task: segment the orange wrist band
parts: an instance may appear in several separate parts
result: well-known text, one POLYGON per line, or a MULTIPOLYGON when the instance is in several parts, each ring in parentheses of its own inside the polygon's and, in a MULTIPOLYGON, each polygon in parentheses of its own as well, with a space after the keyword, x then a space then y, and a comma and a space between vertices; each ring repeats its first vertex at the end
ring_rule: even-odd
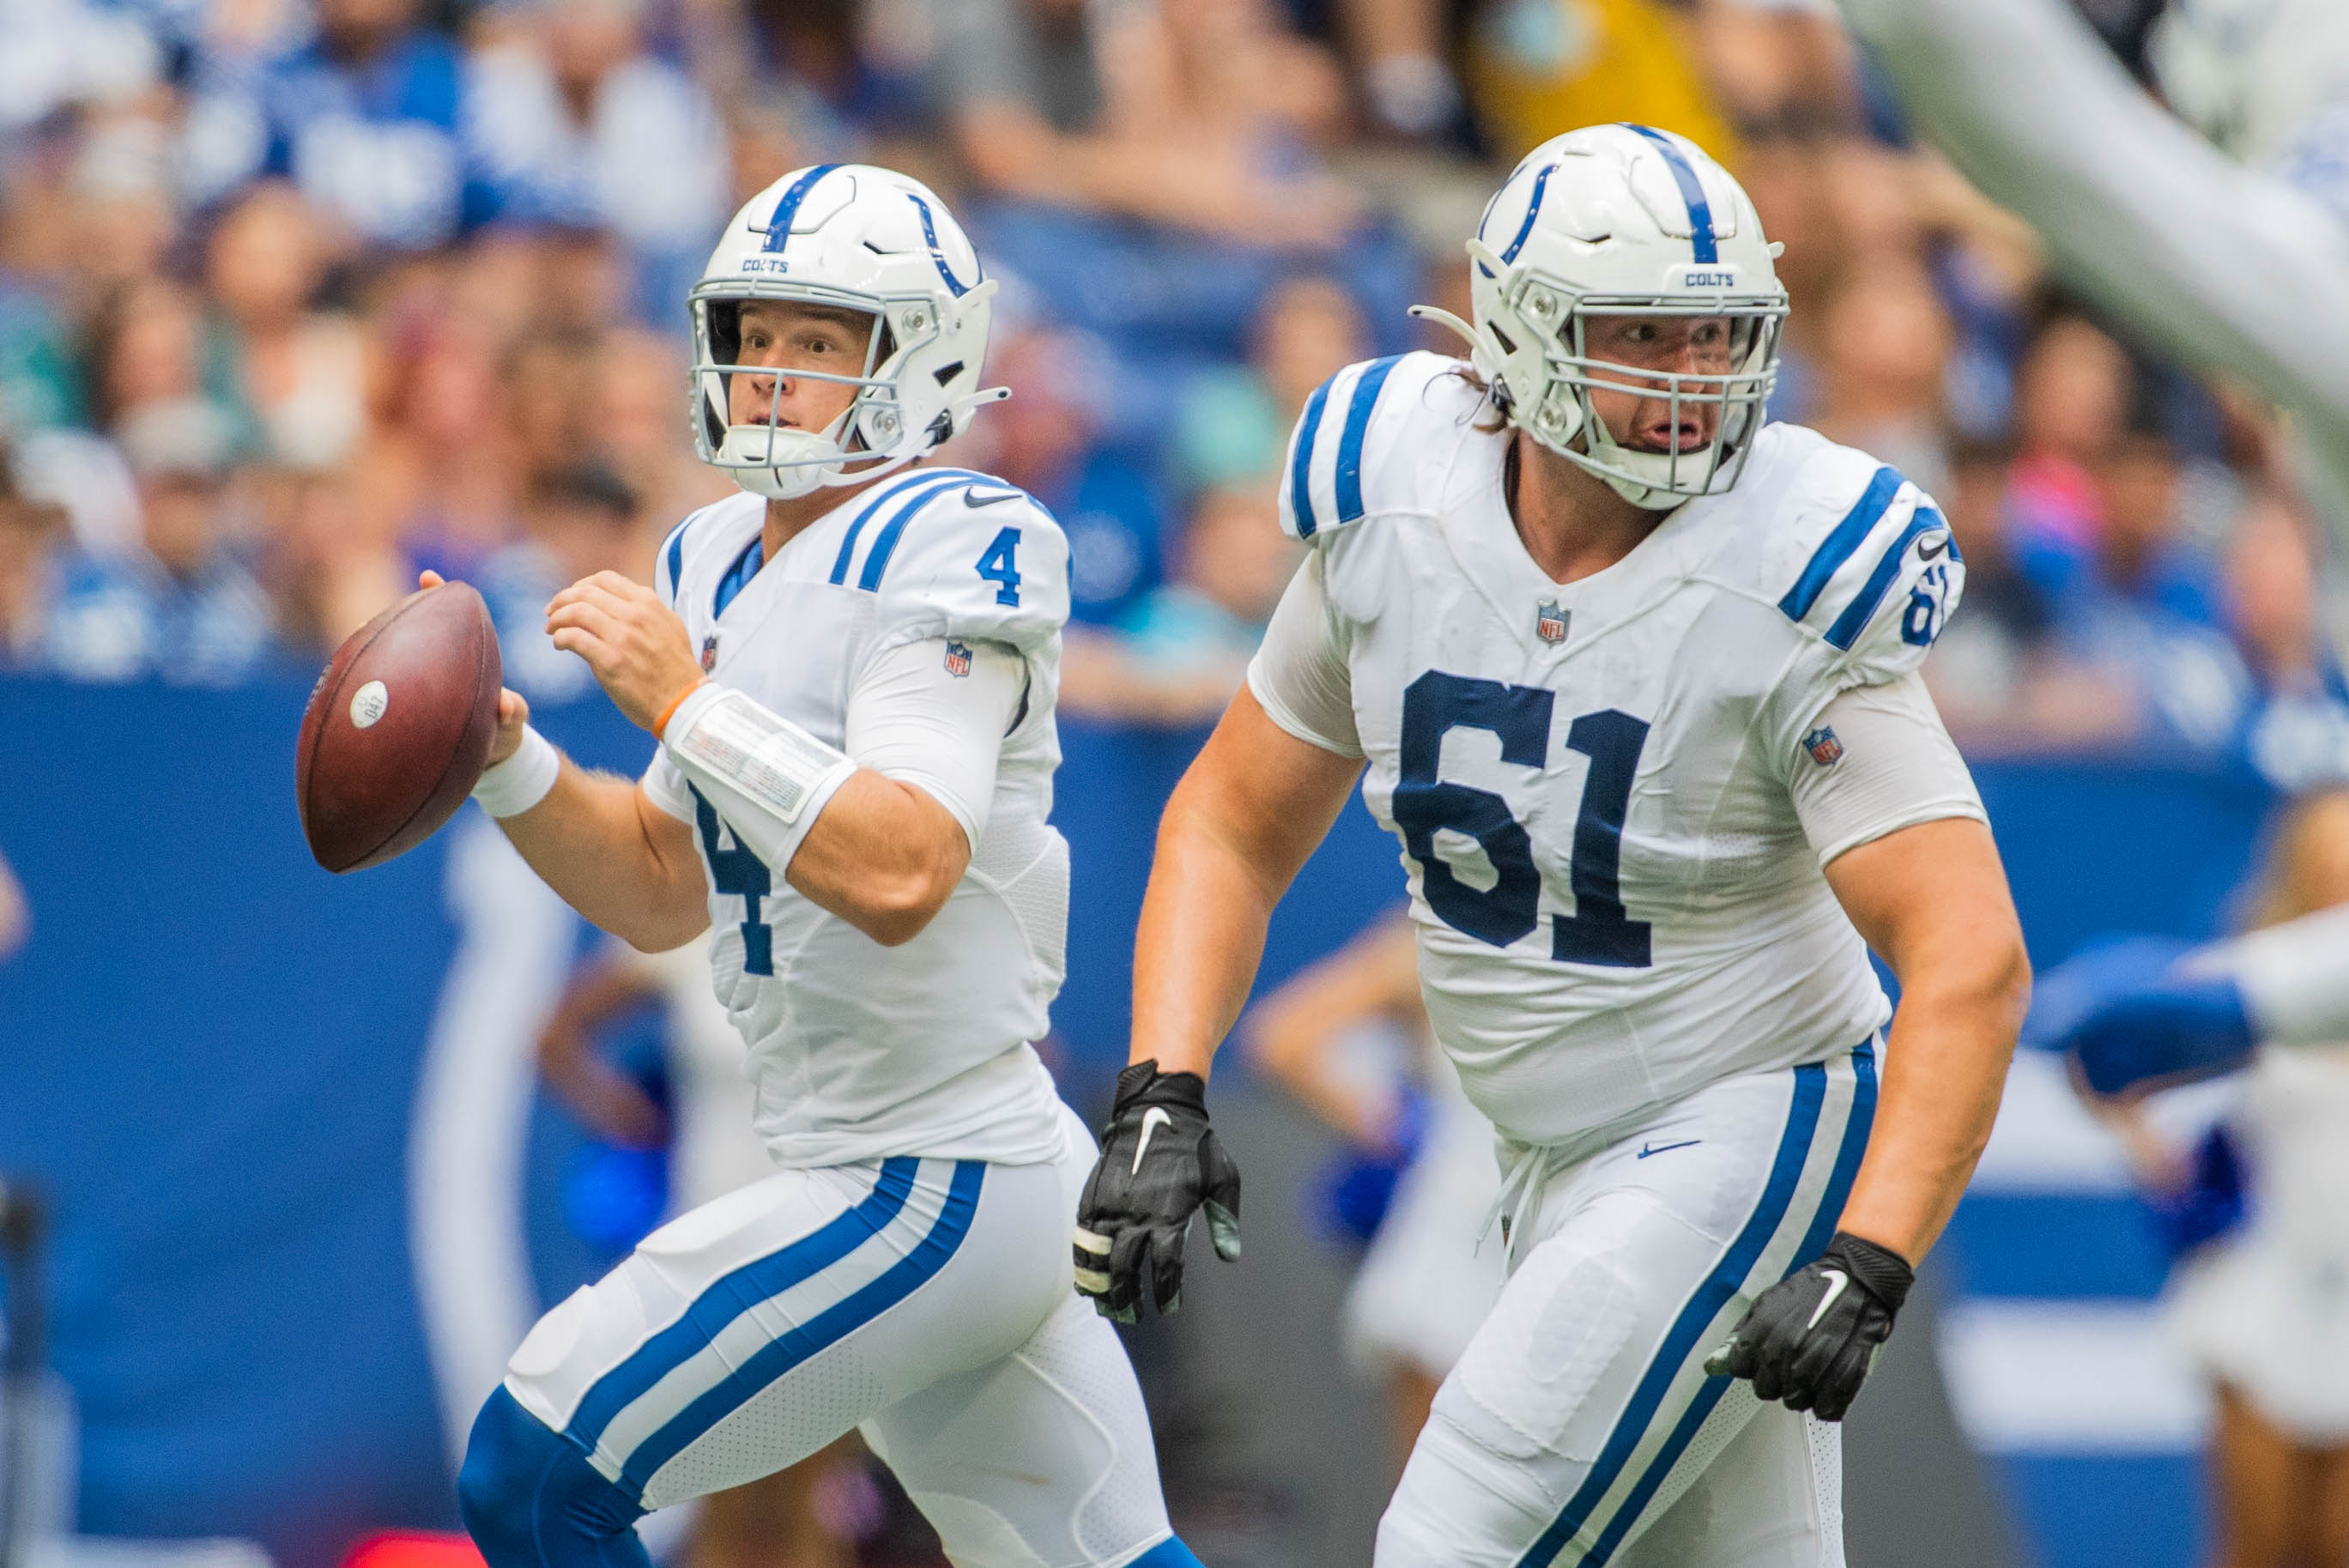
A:
POLYGON ((688 696, 708 682, 708 676, 697 676, 694 680, 678 693, 658 714, 650 728, 657 740, 662 739, 667 723, 688 696))

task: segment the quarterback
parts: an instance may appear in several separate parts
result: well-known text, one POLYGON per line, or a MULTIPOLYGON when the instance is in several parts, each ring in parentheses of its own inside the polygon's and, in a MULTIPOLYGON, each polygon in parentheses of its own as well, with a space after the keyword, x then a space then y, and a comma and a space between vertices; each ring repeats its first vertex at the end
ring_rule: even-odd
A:
POLYGON ((1204 1078, 1250 985, 1271 909, 1353 788, 1402 843, 1429 1017, 1470 1099, 1496 1126, 1505 1171, 1494 1225, 1511 1270, 1500 1299, 1442 1387, 1378 1534, 1380 1567, 1626 1563, 1708 1568, 1840 1565, 1840 1419, 1987 1140, 2029 986, 2019 928, 1975 789, 1924 692, 1918 666, 1959 597, 1963 568, 1940 512, 1899 472, 1802 428, 1763 422, 1786 301, 1746 193, 1692 142, 1640 126, 1576 130, 1531 152, 1490 203, 1468 250, 1475 317, 1465 362, 1423 352, 1349 367, 1308 400, 1279 490, 1283 525, 1311 546, 1238 696, 1164 813, 1137 944, 1133 1051, 1075 1234, 1079 1286, 1113 1315, 1175 1299, 1185 1224, 1203 1203, 1220 1252, 1236 1251, 1238 1175, 1207 1124, 1204 1078), (1903 987, 1897 1017, 1868 965, 1873 945, 1903 987))
POLYGON ((821 165, 784 178, 734 218, 691 295, 697 444, 744 492, 689 515, 662 544, 652 589, 602 573, 557 593, 547 615, 555 645, 582 655, 618 707, 660 743, 640 781, 587 773, 529 728, 523 699, 504 692, 491 767, 474 794, 533 867, 587 918, 650 952, 713 928, 711 983, 746 1043, 759 1130, 779 1171, 678 1218, 537 1324, 479 1417, 459 1480, 464 1519, 492 1568, 644 1564, 633 1522, 646 1512, 780 1470, 857 1427, 936 1528, 957 1563, 999 1568, 1196 1564, 1168 1527, 1140 1392, 1116 1337, 1072 1293, 1066 1224, 1091 1148, 1033 1050, 1063 975, 1068 851, 1047 820, 1059 751, 1053 715, 1069 550, 1050 514, 1013 486, 920 459, 999 393, 979 387, 994 284, 937 197, 911 179, 869 166, 821 165))

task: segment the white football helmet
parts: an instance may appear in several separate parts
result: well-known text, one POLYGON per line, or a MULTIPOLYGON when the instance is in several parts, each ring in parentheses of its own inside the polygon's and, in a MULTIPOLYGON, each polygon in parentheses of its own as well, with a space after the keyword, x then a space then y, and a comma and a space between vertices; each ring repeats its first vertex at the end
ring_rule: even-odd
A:
POLYGON ((975 249, 935 193, 905 175, 864 164, 822 164, 789 174, 746 204, 729 224, 688 299, 695 356, 691 416, 698 454, 756 495, 789 500, 824 486, 856 483, 906 463, 965 428, 976 406, 1009 396, 1008 389, 978 387, 997 282, 983 276, 975 249), (773 377, 773 369, 739 364, 740 306, 755 299, 792 301, 854 310, 875 317, 862 375, 794 370, 791 376, 854 386, 856 397, 833 424, 821 432, 730 422, 729 381, 736 373, 773 377))
POLYGON ((1470 341, 1472 360, 1507 418, 1540 443, 1601 478, 1634 505, 1662 511, 1735 484, 1775 381, 1787 299, 1753 202, 1728 172, 1686 138, 1640 125, 1588 126, 1551 139, 1527 155, 1488 204, 1468 249, 1475 325, 1425 305, 1413 313, 1446 323, 1470 341), (1585 318, 1631 315, 1726 318, 1731 327, 1731 366, 1725 374, 1675 374, 1592 359, 1585 351, 1585 318), (1671 399, 1675 424, 1684 404, 1715 404, 1720 410, 1714 440, 1701 448, 1662 453, 1619 446, 1588 402, 1592 387, 1671 399))

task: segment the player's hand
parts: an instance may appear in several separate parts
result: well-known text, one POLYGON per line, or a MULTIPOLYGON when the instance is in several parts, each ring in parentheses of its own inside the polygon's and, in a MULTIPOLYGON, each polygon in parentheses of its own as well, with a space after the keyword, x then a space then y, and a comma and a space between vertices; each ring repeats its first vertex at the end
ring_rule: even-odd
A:
MULTIPOLYGON (((526 700, 511 688, 501 688, 497 723, 483 769, 496 766, 509 759, 519 748, 529 720, 529 709, 526 700)), ((419 573, 419 589, 429 589, 443 585, 446 580, 437 572, 427 569, 419 573)))
POLYGON ((1726 1345, 1705 1361, 1706 1374, 1751 1378, 1758 1398, 1782 1401, 1791 1409, 1812 1411, 1820 1420, 1841 1421, 1859 1389, 1913 1281, 1913 1271, 1897 1253, 1863 1239, 1838 1231, 1820 1259, 1762 1293, 1726 1345))
POLYGON ((1154 1060, 1131 1064, 1120 1074, 1111 1118, 1102 1133, 1102 1153, 1082 1192, 1075 1234, 1076 1284, 1104 1315, 1127 1323, 1136 1320, 1147 1274, 1152 1300, 1161 1314, 1173 1313, 1179 1305, 1185 1238, 1194 1212, 1205 1206, 1213 1249, 1226 1261, 1239 1257, 1240 1174, 1209 1125, 1201 1077, 1192 1073, 1160 1074, 1154 1060))
POLYGON ((614 572, 604 570, 558 593, 549 603, 546 626, 555 647, 580 655, 621 713, 647 732, 682 693, 704 677, 682 621, 653 590, 614 572))

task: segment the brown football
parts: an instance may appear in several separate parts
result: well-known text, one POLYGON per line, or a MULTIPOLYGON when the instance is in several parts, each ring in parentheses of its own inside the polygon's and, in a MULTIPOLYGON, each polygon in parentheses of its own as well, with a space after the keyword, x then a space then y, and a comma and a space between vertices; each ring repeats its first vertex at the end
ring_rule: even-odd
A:
POLYGON ((495 631, 481 594, 467 583, 448 583, 412 593, 377 616, 343 643, 316 685, 304 715, 297 745, 297 803, 308 847, 322 868, 339 873, 380 864, 418 845, 451 816, 481 777, 495 728, 502 667, 495 631))

